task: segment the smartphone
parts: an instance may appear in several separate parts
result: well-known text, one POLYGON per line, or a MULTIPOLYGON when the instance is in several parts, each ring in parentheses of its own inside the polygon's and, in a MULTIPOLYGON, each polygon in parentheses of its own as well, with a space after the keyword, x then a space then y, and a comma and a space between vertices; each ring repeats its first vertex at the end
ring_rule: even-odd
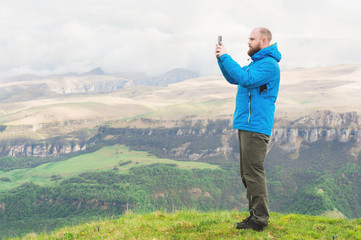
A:
POLYGON ((218 36, 218 45, 220 45, 222 40, 222 36, 218 36))

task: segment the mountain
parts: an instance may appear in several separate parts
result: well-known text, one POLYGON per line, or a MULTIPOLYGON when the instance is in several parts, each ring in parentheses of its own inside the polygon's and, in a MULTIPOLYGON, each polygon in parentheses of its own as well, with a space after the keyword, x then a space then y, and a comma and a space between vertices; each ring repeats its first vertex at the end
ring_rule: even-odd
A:
POLYGON ((133 74, 119 74, 117 75, 128 79, 133 82, 133 86, 140 86, 138 85, 147 86, 160 86, 164 87, 169 85, 170 84, 184 81, 190 79, 199 77, 200 76, 196 73, 192 71, 185 69, 179 68, 175 68, 177 69, 174 69, 157 76, 147 76, 147 75, 143 73, 133 74))
POLYGON ((85 75, 105 75, 105 72, 99 67, 94 69, 93 69, 90 71, 84 74, 85 75))
POLYGON ((107 93, 116 91, 121 89, 139 85, 150 86, 168 86, 169 84, 183 81, 187 79, 194 78, 198 76, 196 73, 185 69, 174 69, 158 76, 147 76, 144 74, 122 74, 108 75, 100 68, 96 68, 88 72, 80 74, 74 73, 70 73, 61 75, 45 76, 26 75, 4 79, 0 80, 0 92, 1 94, 0 101, 5 102, 12 102, 29 100, 43 98, 47 96, 52 96, 54 97, 60 94, 68 94, 107 93))
POLYGON ((188 70, 177 68, 178 69, 174 69, 163 74, 155 77, 152 77, 150 82, 153 83, 150 85, 159 86, 167 86, 174 83, 181 82, 185 80, 191 79, 199 77, 199 75, 194 72, 188 70))

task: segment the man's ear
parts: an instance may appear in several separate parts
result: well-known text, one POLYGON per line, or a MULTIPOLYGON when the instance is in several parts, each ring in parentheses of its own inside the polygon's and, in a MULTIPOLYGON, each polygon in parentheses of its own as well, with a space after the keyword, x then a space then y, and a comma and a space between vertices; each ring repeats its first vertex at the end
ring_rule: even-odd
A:
POLYGON ((264 37, 262 39, 262 44, 265 45, 266 45, 268 40, 266 39, 268 38, 264 37))
POLYGON ((263 37, 261 41, 261 43, 264 48, 269 46, 270 43, 269 43, 267 38, 265 37, 263 37))

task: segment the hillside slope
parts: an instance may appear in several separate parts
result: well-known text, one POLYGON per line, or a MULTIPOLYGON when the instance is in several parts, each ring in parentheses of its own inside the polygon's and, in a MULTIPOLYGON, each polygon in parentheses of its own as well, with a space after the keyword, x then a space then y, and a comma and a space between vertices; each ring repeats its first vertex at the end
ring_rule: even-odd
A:
POLYGON ((47 239, 89 239, 184 239, 288 239, 361 239, 361 219, 351 220, 333 219, 322 217, 313 217, 305 215, 286 214, 271 213, 269 227, 262 232, 256 232, 252 230, 237 230, 233 228, 233 224, 247 217, 247 213, 241 213, 234 211, 211 212, 205 213, 187 210, 185 211, 178 211, 174 213, 158 212, 147 214, 141 214, 127 213, 123 217, 114 219, 77 225, 63 228, 48 234, 40 234, 30 233, 21 239, 36 239, 40 240, 47 239))

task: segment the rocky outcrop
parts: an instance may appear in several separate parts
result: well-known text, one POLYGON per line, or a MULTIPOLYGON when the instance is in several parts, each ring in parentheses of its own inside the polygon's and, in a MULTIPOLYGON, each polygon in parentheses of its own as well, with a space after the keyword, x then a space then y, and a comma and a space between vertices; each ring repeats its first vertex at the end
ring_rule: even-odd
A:
MULTIPOLYGON (((350 154, 357 158, 361 149, 361 116, 355 112, 339 113, 328 111, 317 111, 294 121, 290 122, 280 119, 276 119, 271 138, 270 151, 272 147, 278 147, 288 153, 294 153, 293 157, 297 158, 299 149, 301 148, 303 143, 313 143, 319 141, 324 141, 328 142, 335 141, 344 143, 351 142, 353 146, 350 154)), ((231 136, 237 133, 229 126, 225 125, 222 134, 222 145, 218 148, 205 150, 194 153, 190 153, 188 148, 191 143, 189 142, 171 150, 169 154, 175 157, 186 155, 189 160, 196 161, 202 158, 223 154, 225 158, 233 151, 238 150, 236 145, 231 146, 231 136)), ((212 134, 218 135, 214 129, 204 129, 194 132, 189 129, 178 129, 177 136, 184 136, 194 134, 201 136, 212 134)))
POLYGON ((353 141, 355 146, 354 149, 355 153, 361 151, 361 118, 356 112, 344 113, 335 113, 328 111, 317 111, 317 112, 299 119, 286 125, 276 124, 272 132, 272 138, 271 140, 273 144, 288 152, 297 152, 303 141, 311 143, 322 140, 325 141, 331 141, 346 142, 353 141))
POLYGON ((40 143, 38 144, 34 144, 30 145, 24 144, 12 146, 7 145, 0 148, 0 156, 23 157, 41 157, 58 156, 80 151, 86 149, 86 145, 80 146, 79 144, 69 145, 44 144, 40 143))
POLYGON ((277 128, 273 129, 271 142, 287 152, 292 152, 297 151, 303 141, 308 142, 314 142, 322 140, 327 141, 335 141, 344 142, 355 141, 355 143, 361 147, 361 133, 360 129, 346 128, 337 129, 331 128, 321 128, 323 127, 315 128, 277 128))
POLYGON ((111 92, 124 88, 128 85, 128 81, 123 79, 107 81, 103 79, 99 78, 99 80, 84 82, 80 84, 74 84, 63 86, 59 88, 51 88, 49 89, 60 94, 68 94, 81 93, 96 92, 100 92, 104 93, 111 92))
POLYGON ((361 116, 359 115, 355 112, 337 113, 329 111, 317 111, 315 112, 310 114, 290 123, 290 125, 302 126, 313 127, 326 127, 330 128, 351 127, 356 127, 358 128, 361 124, 361 116))

